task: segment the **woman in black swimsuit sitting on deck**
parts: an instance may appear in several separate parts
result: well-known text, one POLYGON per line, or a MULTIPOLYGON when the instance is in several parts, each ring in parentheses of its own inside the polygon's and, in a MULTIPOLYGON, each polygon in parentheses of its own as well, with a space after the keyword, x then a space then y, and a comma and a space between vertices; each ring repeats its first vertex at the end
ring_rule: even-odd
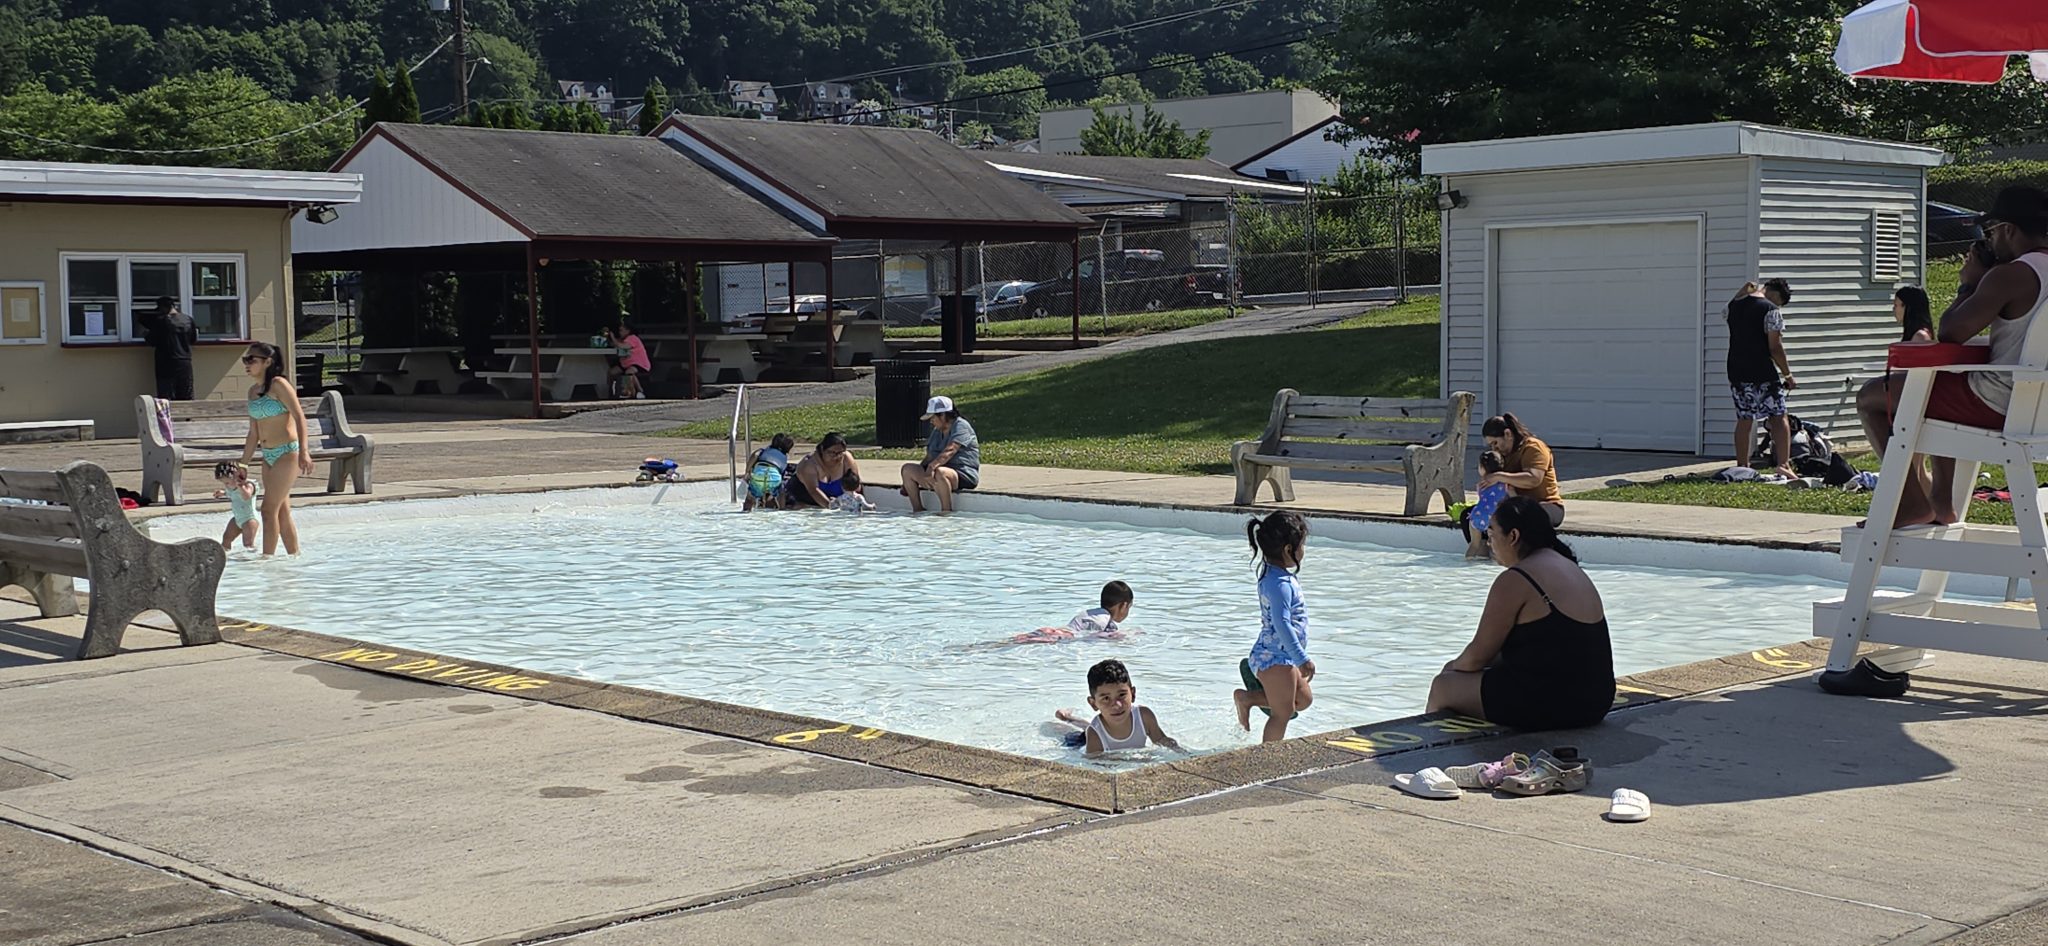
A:
POLYGON ((784 482, 785 508, 817 507, 829 509, 832 500, 844 493, 840 480, 849 472, 858 472, 857 462, 850 456, 848 445, 842 433, 832 432, 821 438, 816 449, 793 468, 784 482))
POLYGON ((1514 496, 1501 503, 1488 529, 1493 557, 1506 568, 1494 581, 1473 641, 1433 680, 1427 710, 1447 710, 1480 718, 1521 731, 1587 727, 1602 720, 1613 704, 1615 683, 1608 627, 1602 599, 1569 547, 1559 538, 1545 508, 1531 497, 1514 496))

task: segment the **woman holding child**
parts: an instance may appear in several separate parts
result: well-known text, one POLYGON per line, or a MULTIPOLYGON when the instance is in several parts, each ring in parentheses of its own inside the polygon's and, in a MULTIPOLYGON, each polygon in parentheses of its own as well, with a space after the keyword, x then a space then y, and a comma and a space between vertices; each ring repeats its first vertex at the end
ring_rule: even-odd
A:
POLYGON ((846 491, 844 480, 850 475, 858 478, 858 464, 852 457, 845 437, 840 432, 829 432, 821 439, 816 449, 790 470, 784 482, 783 493, 785 507, 802 507, 833 508, 836 502, 846 491))
POLYGON ((1501 503, 1490 523, 1488 535, 1495 560, 1505 567, 1492 585, 1473 640, 1433 681, 1426 710, 1459 712, 1520 730, 1576 728, 1598 723, 1611 708, 1615 691, 1612 654, 1604 603, 1570 547, 1559 538, 1546 506, 1527 496, 1514 496, 1501 503))
POLYGON ((1504 412, 1486 420, 1482 427, 1482 434, 1489 449, 1498 453, 1501 459, 1501 470, 1484 474, 1477 483, 1481 491, 1494 484, 1505 484, 1517 496, 1528 497, 1541 504, 1552 526, 1562 525, 1565 515, 1553 454, 1547 444, 1533 435, 1513 413, 1504 412))

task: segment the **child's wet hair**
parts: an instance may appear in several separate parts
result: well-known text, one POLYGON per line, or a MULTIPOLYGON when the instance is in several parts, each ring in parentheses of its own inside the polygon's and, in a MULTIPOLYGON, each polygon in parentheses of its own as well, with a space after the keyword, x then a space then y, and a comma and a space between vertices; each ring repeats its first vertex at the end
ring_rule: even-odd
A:
POLYGON ((1489 450, 1482 453, 1479 458, 1480 468, 1487 473, 1494 473, 1501 472, 1504 468, 1505 462, 1500 452, 1489 450))
POLYGON ((1294 557, 1292 553, 1304 544, 1309 532, 1308 523, 1294 512, 1275 512, 1263 518, 1254 517, 1247 523, 1247 533, 1251 546, 1264 562, 1276 564, 1286 558, 1294 557))
POLYGON ((1088 670, 1087 681, 1090 693, 1105 685, 1122 683, 1127 685, 1132 681, 1125 666, 1120 660, 1108 659, 1095 664, 1088 670))
POLYGON ((214 468, 214 479, 233 478, 244 478, 247 474, 246 467, 234 461, 219 461, 214 468))
POLYGON ((840 477, 841 486, 844 490, 850 492, 857 492, 862 489, 863 483, 858 473, 853 470, 849 470, 840 477))
POLYGON ((773 435, 769 444, 770 448, 780 451, 786 455, 794 449, 795 445, 794 437, 787 433, 780 432, 773 435))
POLYGON ((1101 591, 1100 600, 1100 607, 1106 610, 1125 604, 1131 604, 1134 600, 1134 595, 1130 585, 1120 580, 1114 580, 1105 584, 1101 591))

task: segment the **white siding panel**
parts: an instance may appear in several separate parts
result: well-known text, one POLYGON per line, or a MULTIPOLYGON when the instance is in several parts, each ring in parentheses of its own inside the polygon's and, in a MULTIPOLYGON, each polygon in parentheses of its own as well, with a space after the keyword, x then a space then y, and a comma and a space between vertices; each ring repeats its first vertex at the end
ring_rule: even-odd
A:
MULTIPOLYGON (((1727 402, 1722 368, 1727 342, 1719 313, 1728 296, 1750 276, 1749 255, 1756 229, 1750 215, 1751 163, 1746 157, 1595 168, 1451 176, 1443 186, 1462 192, 1469 206, 1446 214, 1444 318, 1448 389, 1479 392, 1483 402, 1475 406, 1475 423, 1501 408, 1484 402, 1486 387, 1478 365, 1485 360, 1485 341, 1462 329, 1485 324, 1486 226, 1494 222, 1664 216, 1703 213, 1706 221, 1706 285, 1696 304, 1705 328, 1707 371, 1700 372, 1706 405, 1727 402)), ((1581 290, 1596 295, 1602 287, 1596 283, 1581 290)))
POLYGON ((528 237, 385 138, 378 136, 369 141, 341 170, 364 175, 362 199, 356 204, 339 207, 337 220, 327 224, 313 224, 300 215, 292 220, 293 251, 299 254, 375 249, 522 242, 528 237))
MULTIPOLYGON (((1924 272, 1923 171, 1912 167, 1847 164, 1768 158, 1761 161, 1759 263, 1762 277, 1783 277, 1792 283, 1794 299, 1786 311, 1788 356, 1802 385, 1790 398, 1790 410, 1846 436, 1859 432, 1851 403, 1842 409, 1844 389, 1872 375, 1864 367, 1884 360, 1885 347, 1899 336, 1890 313, 1890 295, 1899 283, 1919 283, 1924 272), (1903 246, 1898 280, 1873 281, 1870 276, 1870 221, 1873 210, 1899 213, 1903 246)), ((1726 441, 1734 419, 1724 403, 1722 412, 1709 411, 1710 428, 1726 441)))

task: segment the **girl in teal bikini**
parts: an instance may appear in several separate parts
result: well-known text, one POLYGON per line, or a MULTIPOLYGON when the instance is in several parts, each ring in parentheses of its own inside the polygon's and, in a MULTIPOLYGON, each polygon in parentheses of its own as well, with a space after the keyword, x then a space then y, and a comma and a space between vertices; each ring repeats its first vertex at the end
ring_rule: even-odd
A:
POLYGON ((263 460, 261 502, 263 554, 273 555, 281 539, 287 554, 297 554, 300 548, 289 505, 290 490, 300 473, 311 474, 315 465, 301 445, 310 441, 306 417, 291 381, 285 380, 281 349, 266 342, 251 343, 241 360, 246 374, 257 380, 249 389, 250 432, 245 442, 243 464, 251 464, 260 451, 263 460))

